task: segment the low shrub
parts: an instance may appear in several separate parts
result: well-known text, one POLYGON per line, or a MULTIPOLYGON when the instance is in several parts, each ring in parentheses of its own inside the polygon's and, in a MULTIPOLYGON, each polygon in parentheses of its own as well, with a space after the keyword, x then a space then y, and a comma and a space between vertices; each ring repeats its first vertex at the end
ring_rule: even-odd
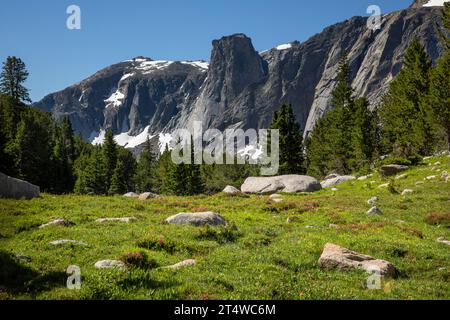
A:
POLYGON ((158 251, 163 251, 167 252, 171 254, 176 251, 176 246, 175 242, 169 239, 168 239, 161 235, 146 235, 146 236, 136 242, 136 245, 141 248, 158 251))
POLYGON ((121 261, 128 267, 143 269, 152 269, 157 267, 158 266, 157 262, 153 259, 149 259, 146 253, 142 251, 137 251, 139 252, 129 252, 122 254, 122 255, 119 260, 121 261))
POLYGON ((432 225, 442 225, 448 228, 450 228, 450 213, 432 213, 428 215, 427 216, 425 220, 426 223, 432 225))
POLYGON ((213 227, 207 225, 199 229, 199 230, 195 238, 205 240, 213 240, 221 244, 223 244, 236 241, 241 235, 236 226, 233 223, 225 225, 227 226, 213 227))

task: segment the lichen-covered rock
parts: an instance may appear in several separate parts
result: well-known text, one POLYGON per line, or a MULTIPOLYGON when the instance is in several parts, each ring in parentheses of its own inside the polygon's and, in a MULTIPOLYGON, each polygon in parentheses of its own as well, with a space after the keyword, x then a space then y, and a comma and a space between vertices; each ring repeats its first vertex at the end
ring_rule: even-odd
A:
POLYGON ((171 224, 184 225, 190 225, 199 226, 208 225, 213 226, 226 225, 226 220, 222 216, 216 213, 212 212, 199 212, 195 213, 180 213, 172 216, 166 219, 165 223, 171 224))
POLYGON ((246 179, 241 187, 241 191, 244 193, 263 194, 269 194, 277 192, 293 193, 302 192, 312 192, 322 189, 320 184, 314 177, 299 175, 282 175, 284 176, 262 177, 250 177, 246 179))
POLYGON ((361 269, 372 273, 374 270, 379 271, 380 275, 391 277, 395 276, 396 272, 396 269, 394 265, 388 261, 376 259, 368 255, 361 254, 343 247, 331 243, 327 243, 324 248, 319 261, 320 268, 325 269, 333 269, 345 271, 353 269, 361 269))

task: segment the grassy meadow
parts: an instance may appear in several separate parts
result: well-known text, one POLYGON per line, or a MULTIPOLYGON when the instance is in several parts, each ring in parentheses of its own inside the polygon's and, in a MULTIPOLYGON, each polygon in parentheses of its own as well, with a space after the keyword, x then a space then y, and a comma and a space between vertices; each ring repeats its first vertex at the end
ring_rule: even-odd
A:
POLYGON ((232 197, 221 194, 211 196, 165 197, 144 201, 122 197, 107 197, 71 195, 59 196, 44 194, 39 198, 28 201, 0 199, 0 299, 450 299, 450 246, 436 241, 440 236, 450 241, 450 184, 440 177, 443 170, 450 171, 450 156, 442 156, 429 159, 405 172, 407 176, 395 180, 391 188, 377 188, 390 181, 376 174, 363 181, 355 180, 336 186, 337 190, 325 189, 318 192, 283 196, 283 202, 275 203, 266 195, 236 196, 232 197), (399 271, 395 279, 383 279, 381 290, 371 290, 365 287, 366 273, 362 271, 345 272, 321 270, 318 266, 318 260, 326 242, 334 243, 355 251, 392 262, 399 271), (211 228, 162 224, 163 220, 174 213, 213 211, 225 217, 231 226, 211 228), (148 263, 141 267, 101 270, 94 268, 95 261, 107 259, 119 259, 125 252, 144 252, 148 263), (78 265, 81 269, 82 282, 80 291, 66 289, 66 270, 69 265, 78 265), (369 216, 367 200, 373 196, 380 197, 377 205, 384 213, 378 216, 369 216), (51 226, 40 229, 39 225, 61 217, 74 222, 74 226, 51 226), (197 264, 177 270, 160 268, 186 259, 195 259, 197 264), (119 222, 97 223, 95 219, 109 217, 134 217, 138 220, 128 223, 119 222), (60 239, 71 239, 84 242, 87 246, 68 245, 54 246, 48 242, 60 239), (406 187, 415 191, 404 196, 400 194, 406 187), (21 255, 31 258, 19 260, 15 255, 21 255), (425 180, 430 175, 436 175, 435 179, 425 180))

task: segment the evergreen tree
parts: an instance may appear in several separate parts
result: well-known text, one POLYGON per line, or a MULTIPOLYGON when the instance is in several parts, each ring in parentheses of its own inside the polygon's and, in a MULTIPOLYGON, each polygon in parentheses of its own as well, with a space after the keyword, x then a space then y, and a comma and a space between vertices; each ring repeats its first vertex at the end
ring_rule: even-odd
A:
POLYGON ((303 149, 303 139, 301 130, 299 125, 296 121, 294 113, 291 105, 287 106, 284 103, 276 113, 275 111, 270 129, 279 129, 279 142, 280 164, 279 174, 297 174, 305 172, 303 149))
POLYGON ((156 171, 156 176, 157 180, 155 190, 160 193, 166 194, 170 194, 175 187, 172 184, 172 179, 170 179, 171 172, 173 172, 175 164, 172 162, 171 155, 171 150, 170 152, 167 146, 166 148, 159 158, 157 162, 156 171))
POLYGON ((112 173, 109 179, 106 175, 107 171, 106 168, 106 164, 104 160, 104 150, 100 147, 95 147, 92 152, 87 163, 83 177, 84 181, 80 181, 80 193, 87 194, 97 195, 101 195, 106 194, 109 188, 109 187, 105 182, 112 179, 112 173))
POLYGON ((105 140, 102 147, 104 167, 105 169, 105 184, 106 190, 109 190, 111 184, 111 180, 115 170, 117 163, 117 145, 114 140, 114 136, 112 130, 108 130, 105 135, 105 140))
POLYGON ((125 173, 125 166, 122 160, 118 159, 116 167, 114 170, 111 181, 111 185, 108 192, 111 195, 123 194, 127 192, 127 184, 126 186, 127 177, 125 173))
POLYGON ((23 84, 27 79, 29 75, 25 65, 21 59, 13 56, 8 56, 6 62, 3 63, 3 69, 0 75, 0 92, 10 96, 14 101, 21 102, 31 102, 31 99, 29 97, 28 89, 23 86, 23 84))
POLYGON ((156 158, 153 152, 150 140, 148 138, 140 155, 138 163, 137 168, 136 178, 137 188, 139 192, 143 192, 154 191, 157 183, 155 175, 156 175, 156 158))
POLYGON ((383 141, 384 147, 388 152, 392 152, 395 156, 408 157, 418 154, 425 154, 430 153, 434 146, 434 127, 432 119, 432 111, 428 104, 424 102, 429 90, 430 80, 431 62, 419 41, 416 37, 405 52, 403 67, 396 79, 392 82, 379 110, 379 114, 383 127, 383 141))
POLYGON ((187 190, 187 194, 190 195, 195 195, 203 193, 205 189, 204 181, 203 180, 201 170, 201 165, 195 164, 194 161, 194 144, 192 139, 191 144, 191 158, 192 162, 188 166, 189 175, 188 180, 188 186, 189 190, 187 190))

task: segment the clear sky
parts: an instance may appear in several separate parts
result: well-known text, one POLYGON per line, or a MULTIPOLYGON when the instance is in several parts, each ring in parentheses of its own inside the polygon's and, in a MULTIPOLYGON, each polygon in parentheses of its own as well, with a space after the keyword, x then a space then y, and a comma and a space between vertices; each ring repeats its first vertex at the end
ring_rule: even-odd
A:
POLYGON ((383 14, 404 8, 411 4, 412 0, 222 0, 130 0, 124 1, 108 0, 41 0, 37 1, 23 0, 2 0, 0 7, 0 60, 4 61, 8 55, 19 56, 26 64, 31 75, 26 84, 34 101, 41 99, 44 95, 62 89, 79 81, 108 65, 140 55, 163 60, 209 60, 212 40, 238 32, 243 33, 252 38, 256 50, 260 51, 295 40, 304 41, 327 26, 356 15, 365 16, 367 7, 372 4, 379 5, 383 14), (69 30, 66 26, 67 15, 66 10, 71 3, 81 7, 81 30, 69 30))

